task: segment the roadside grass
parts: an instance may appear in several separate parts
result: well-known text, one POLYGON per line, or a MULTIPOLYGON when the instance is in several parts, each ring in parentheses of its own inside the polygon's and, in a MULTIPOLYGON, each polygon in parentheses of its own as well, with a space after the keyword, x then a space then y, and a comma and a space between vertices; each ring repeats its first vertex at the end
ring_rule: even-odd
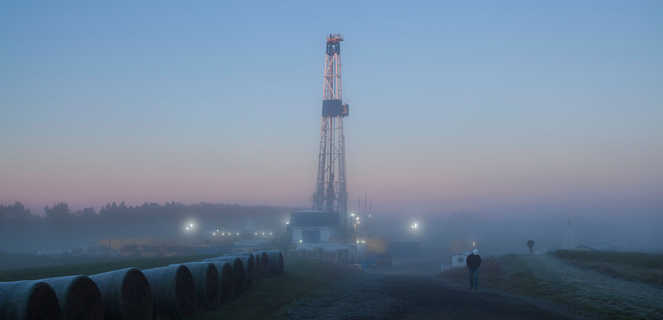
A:
POLYGON ((324 293, 324 289, 336 281, 356 273, 348 267, 303 258, 289 257, 285 259, 285 273, 278 276, 263 279, 235 300, 223 306, 217 310, 193 317, 191 319, 203 319, 207 320, 218 319, 240 319, 244 320, 261 319, 287 319, 287 307, 302 298, 324 293))
POLYGON ((194 255, 190 256, 182 256, 149 258, 130 258, 122 259, 102 260, 94 262, 69 264, 53 266, 49 266, 29 268, 20 268, 4 270, 0 271, 0 281, 34 280, 52 277, 72 275, 89 275, 130 267, 135 267, 139 269, 146 269, 163 266, 171 264, 196 261, 211 257, 216 255, 194 255))
POLYGON ((655 254, 631 252, 591 251, 565 250, 559 250, 552 253, 557 257, 563 260, 579 267, 589 269, 614 277, 626 280, 643 282, 649 284, 659 286, 663 286, 663 254, 655 254))
MULTIPOLYGON (((633 319, 633 314, 628 310, 617 310, 597 307, 596 301, 581 295, 578 288, 560 281, 543 280, 537 277, 537 270, 530 270, 524 260, 532 257, 525 255, 515 255, 511 254, 498 257, 485 258, 479 270, 479 288, 498 291, 518 296, 533 298, 547 303, 551 303, 576 315, 584 317, 603 319, 633 319)), ((441 278, 463 286, 470 286, 466 268, 457 268, 440 273, 441 278)))

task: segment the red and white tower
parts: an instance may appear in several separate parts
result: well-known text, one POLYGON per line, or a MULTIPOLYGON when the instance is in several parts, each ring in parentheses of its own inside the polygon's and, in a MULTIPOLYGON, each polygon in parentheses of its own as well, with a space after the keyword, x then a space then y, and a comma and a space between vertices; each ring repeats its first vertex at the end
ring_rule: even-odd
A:
POLYGON ((344 38, 339 34, 330 34, 326 40, 326 48, 324 72, 322 112, 320 148, 318 158, 317 182, 313 200, 313 209, 337 213, 339 217, 342 231, 347 228, 347 221, 348 195, 346 183, 345 160, 345 143, 343 129, 343 118, 349 116, 349 106, 342 101, 341 43, 344 38))

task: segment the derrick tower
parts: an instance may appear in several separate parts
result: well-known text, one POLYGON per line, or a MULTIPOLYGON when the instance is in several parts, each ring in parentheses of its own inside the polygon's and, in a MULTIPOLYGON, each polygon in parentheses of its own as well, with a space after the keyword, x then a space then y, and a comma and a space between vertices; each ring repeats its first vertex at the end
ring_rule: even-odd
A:
POLYGON ((326 47, 322 93, 323 98, 322 105, 322 114, 316 188, 313 197, 313 209, 338 213, 342 230, 347 229, 347 194, 345 164, 345 143, 343 129, 343 118, 349 116, 349 106, 343 103, 342 98, 341 44, 343 37, 339 34, 330 34, 326 40, 326 47))

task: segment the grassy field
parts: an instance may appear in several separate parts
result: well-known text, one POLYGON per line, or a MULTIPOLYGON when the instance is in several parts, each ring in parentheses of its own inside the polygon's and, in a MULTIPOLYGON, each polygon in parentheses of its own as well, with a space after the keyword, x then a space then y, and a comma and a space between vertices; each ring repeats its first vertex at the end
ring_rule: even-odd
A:
MULTIPOLYGON (((662 256, 634 253, 571 251, 559 251, 546 255, 508 255, 484 259, 479 272, 479 283, 480 289, 533 298, 542 302, 560 306, 572 314, 591 318, 610 319, 658 318, 663 315, 663 288, 649 285, 660 281, 660 265, 662 256)), ((450 282, 465 287, 469 287, 467 271, 464 267, 443 272, 440 277, 450 282)))
POLYGON ((561 259, 579 267, 593 270, 614 277, 620 278, 631 281, 638 281, 659 286, 663 286, 663 254, 654 254, 631 252, 584 251, 559 250, 553 254, 561 259))
POLYGON ((135 267, 139 269, 147 269, 177 263, 198 261, 212 256, 209 255, 198 255, 196 256, 183 256, 171 257, 145 258, 105 259, 92 262, 83 263, 61 264, 43 267, 23 268, 8 269, 0 271, 0 281, 30 280, 61 276, 82 274, 83 275, 90 275, 119 269, 129 267, 135 267))

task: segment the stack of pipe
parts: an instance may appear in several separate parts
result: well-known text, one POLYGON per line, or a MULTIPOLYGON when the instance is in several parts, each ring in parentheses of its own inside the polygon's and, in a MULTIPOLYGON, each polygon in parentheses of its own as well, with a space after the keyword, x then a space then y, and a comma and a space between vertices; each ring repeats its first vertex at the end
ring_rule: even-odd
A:
POLYGON ((89 276, 77 275, 36 280, 9 282, 0 282, 0 320, 129 320, 186 319, 195 316, 197 309, 210 310, 227 301, 232 297, 237 297, 244 291, 257 283, 258 279, 267 275, 276 275, 284 272, 283 255, 279 250, 270 250, 232 256, 221 256, 207 259, 202 262, 192 262, 149 269, 142 271, 135 268, 127 268, 89 276))
POLYGON ((232 266, 232 261, 228 260, 208 260, 216 266, 218 273, 219 278, 218 281, 218 288, 219 304, 222 304, 228 301, 234 297, 234 278, 232 266))
POLYGON ((258 268, 261 275, 261 277, 265 277, 269 275, 269 265, 270 263, 268 254, 264 251, 259 251, 255 252, 256 257, 260 257, 259 258, 258 268))
POLYGON ((107 320, 152 320, 153 316, 153 300, 150 285, 142 272, 135 268, 127 268, 108 272, 90 276, 100 290, 104 305, 104 318, 107 320))
POLYGON ((203 261, 210 262, 226 262, 232 265, 233 286, 233 297, 237 297, 244 291, 246 278, 245 270, 241 259, 235 256, 220 256, 213 258, 206 259, 203 261))
POLYGON ((208 310, 214 309, 218 306, 219 300, 218 292, 219 286, 219 280, 218 271, 215 265, 209 262, 192 262, 180 264, 190 269, 193 278, 196 294, 197 305, 208 310))
POLYGON ((250 253, 246 253, 248 254, 242 254, 238 256, 242 259, 246 271, 247 285, 249 287, 255 285, 258 279, 257 280, 257 275, 254 255, 250 253))
POLYGON ((269 272, 274 275, 282 274, 284 271, 284 262, 282 253, 278 250, 272 250, 266 252, 269 258, 268 257, 269 265, 269 272))
POLYGON ((196 309, 196 292, 193 277, 188 268, 182 265, 173 265, 169 266, 142 270, 151 285, 154 303, 154 312, 157 319, 181 319, 189 317, 195 313, 196 309))

